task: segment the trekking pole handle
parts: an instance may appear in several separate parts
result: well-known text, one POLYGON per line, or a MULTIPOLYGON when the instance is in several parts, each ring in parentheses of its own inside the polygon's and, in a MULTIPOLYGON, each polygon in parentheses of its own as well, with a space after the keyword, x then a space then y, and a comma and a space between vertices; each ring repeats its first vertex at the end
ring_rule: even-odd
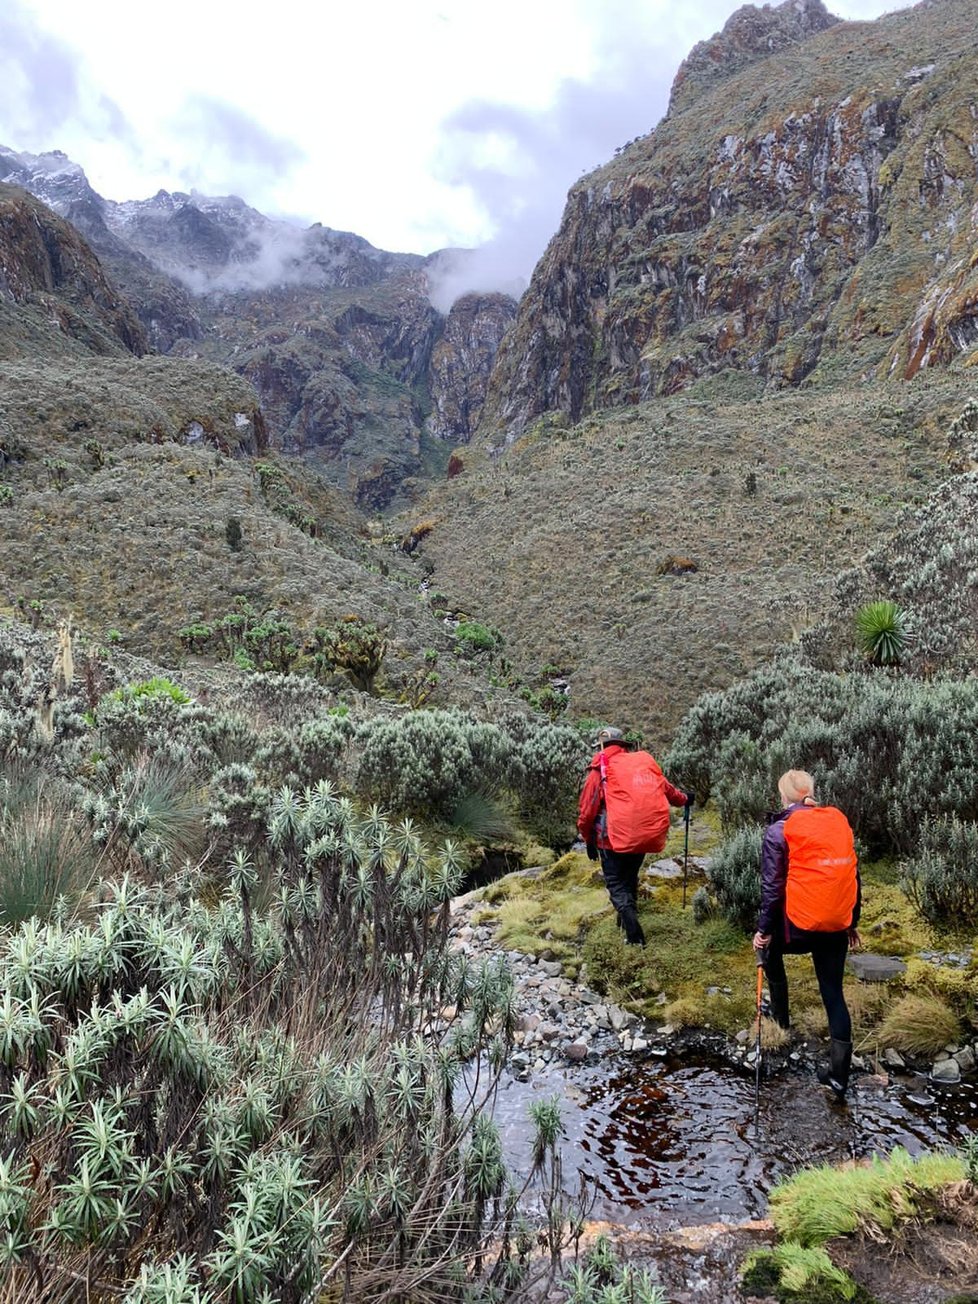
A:
POLYGON ((759 948, 755 948, 755 956, 758 969, 765 969, 768 960, 769 946, 759 948))

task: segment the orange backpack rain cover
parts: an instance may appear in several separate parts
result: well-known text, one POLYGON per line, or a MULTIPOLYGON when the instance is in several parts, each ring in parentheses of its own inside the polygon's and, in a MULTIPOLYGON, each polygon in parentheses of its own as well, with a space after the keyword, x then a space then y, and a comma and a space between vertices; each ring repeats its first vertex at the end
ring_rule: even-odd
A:
POLYGON ((603 794, 606 812, 608 841, 614 851, 624 853, 641 853, 662 851, 667 839, 670 821, 670 811, 663 773, 654 758, 645 751, 629 752, 617 750, 608 756, 604 768, 603 794))
POLYGON ((856 856, 852 830, 844 814, 835 807, 800 807, 785 819, 784 832, 788 855, 788 865, 785 908, 789 920, 800 929, 823 932, 840 931, 850 927, 857 896, 856 856))

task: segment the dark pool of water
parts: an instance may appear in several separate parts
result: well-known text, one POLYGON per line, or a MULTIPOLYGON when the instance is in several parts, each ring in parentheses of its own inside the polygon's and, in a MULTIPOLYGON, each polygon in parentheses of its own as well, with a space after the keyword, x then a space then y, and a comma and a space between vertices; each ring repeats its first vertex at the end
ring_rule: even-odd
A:
POLYGON ((891 1080, 886 1087, 864 1076, 855 1078, 848 1102, 840 1107, 816 1081, 811 1068, 789 1068, 762 1081, 756 1132, 754 1077, 717 1061, 664 1058, 586 1066, 570 1077, 562 1073, 538 1074, 528 1083, 504 1077, 493 1113, 501 1128, 510 1166, 526 1172, 531 1133, 526 1114, 531 1101, 558 1095, 565 1132, 561 1147, 567 1189, 575 1187, 579 1171, 592 1182, 597 1196, 592 1216, 640 1227, 668 1228, 703 1222, 746 1220, 765 1216, 770 1187, 802 1166, 889 1153, 898 1144, 914 1154, 939 1146, 955 1146, 978 1125, 978 1087, 974 1082, 946 1088, 912 1076, 891 1080))

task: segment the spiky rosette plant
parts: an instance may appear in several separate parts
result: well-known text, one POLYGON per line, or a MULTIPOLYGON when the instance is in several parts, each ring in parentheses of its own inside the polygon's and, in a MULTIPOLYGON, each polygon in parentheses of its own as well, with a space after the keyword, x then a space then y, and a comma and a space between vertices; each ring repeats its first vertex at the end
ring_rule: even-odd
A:
POLYGON ((908 616, 905 610, 892 600, 880 600, 866 603, 856 614, 855 623, 858 646, 871 663, 878 666, 896 666, 900 664, 912 640, 912 635, 908 616))
MULTIPOLYGON (((449 906, 462 878, 463 855, 452 841, 435 850, 430 826, 365 807, 335 785, 351 771, 338 760, 359 732, 328 710, 312 680, 298 695, 283 677, 270 676, 252 723, 165 692, 109 695, 82 721, 67 699, 50 735, 31 751, 33 703, 22 695, 29 660, 6 664, 0 639, 0 703, 17 717, 8 734, 22 763, 45 762, 45 777, 65 799, 64 820, 113 879, 0 930, 0 1299, 25 1304, 77 1296, 81 1281, 92 1298, 213 1304, 309 1304, 320 1298, 504 1299, 528 1278, 533 1237, 524 1227, 486 1113, 514 1026, 513 983, 504 963, 476 964, 449 948, 449 906)), ((437 763, 434 793, 448 795, 489 772, 503 788, 513 781, 513 744, 502 730, 454 714, 441 734, 422 725, 417 753, 437 763)), ((405 720, 373 758, 379 768, 417 727, 405 720)), ((562 1202, 553 1198, 548 1237, 564 1239, 562 1202)))

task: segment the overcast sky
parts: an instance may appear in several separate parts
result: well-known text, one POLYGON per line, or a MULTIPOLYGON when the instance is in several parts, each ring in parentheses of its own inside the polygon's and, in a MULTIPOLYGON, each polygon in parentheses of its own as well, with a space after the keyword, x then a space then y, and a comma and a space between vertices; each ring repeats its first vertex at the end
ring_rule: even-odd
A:
MULTIPOLYGON (((693 44, 719 29, 738 5, 732 0, 322 0, 277 0, 260 8, 226 0, 171 0, 159 5, 135 5, 126 0, 0 0, 0 144, 36 153, 59 147, 84 167, 94 188, 111 200, 147 198, 161 188, 239 195, 261 211, 357 232, 381 248, 426 253, 444 246, 490 243, 501 269, 525 277, 558 224, 567 189, 580 175, 610 158, 617 146, 649 130, 663 114, 675 69, 693 44)), ((844 18, 871 18, 901 5, 870 0, 830 0, 829 8, 844 18)))

